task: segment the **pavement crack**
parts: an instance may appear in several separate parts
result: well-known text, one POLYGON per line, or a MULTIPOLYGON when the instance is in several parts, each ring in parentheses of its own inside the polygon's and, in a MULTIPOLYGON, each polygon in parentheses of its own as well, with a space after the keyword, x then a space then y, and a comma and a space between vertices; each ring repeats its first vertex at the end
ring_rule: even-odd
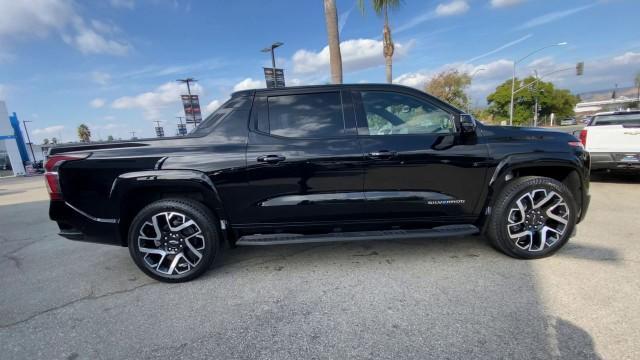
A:
POLYGON ((21 320, 16 321, 11 323, 5 324, 0 325, 0 329, 6 329, 32 320, 38 317, 67 307, 86 300, 92 301, 101 299, 112 296, 128 293, 149 285, 158 284, 155 282, 150 282, 132 288, 121 290, 111 292, 96 296, 92 285, 90 289, 88 294, 79 298, 70 301, 55 307, 46 309, 38 312, 21 320))

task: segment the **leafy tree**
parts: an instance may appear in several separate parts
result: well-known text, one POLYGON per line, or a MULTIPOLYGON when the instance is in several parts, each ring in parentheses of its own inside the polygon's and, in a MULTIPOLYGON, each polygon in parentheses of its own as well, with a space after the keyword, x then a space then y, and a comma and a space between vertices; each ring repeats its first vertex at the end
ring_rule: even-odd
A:
POLYGON ((112 135, 108 135, 107 140, 109 142, 110 142, 114 141, 114 137, 112 135))
POLYGON ((43 145, 47 145, 49 144, 49 140, 50 139, 46 138, 44 139, 43 140, 43 145))
POLYGON ((466 108, 469 101, 467 94, 465 92, 466 88, 471 84, 471 77, 466 73, 461 73, 457 70, 447 70, 436 75, 426 84, 425 89, 426 92, 443 100, 459 108, 466 108))
MULTIPOLYGON (((385 58, 386 70, 386 77, 387 83, 392 83, 392 59, 394 52, 394 44, 392 38, 388 20, 388 8, 396 8, 400 6, 401 0, 371 0, 371 4, 377 15, 384 15, 383 38, 383 54, 385 58)), ((364 0, 359 0, 359 6, 364 14, 365 9, 364 0)))
MULTIPOLYGON (((528 124, 533 117, 533 110, 536 99, 538 99, 539 115, 542 117, 548 116, 553 113, 560 118, 574 115, 574 109, 575 105, 578 101, 577 97, 573 95, 567 90, 555 88, 551 82, 538 81, 533 77, 529 77, 522 80, 516 78, 515 88, 518 89, 524 85, 531 84, 529 87, 519 91, 514 97, 514 124, 528 124)), ((508 80, 498 86, 494 92, 487 97, 489 113, 498 121, 509 119, 509 111, 511 91, 511 80, 508 80)))
POLYGON ((325 19, 328 37, 328 41, 330 56, 330 66, 332 83, 337 84, 342 84, 342 61, 341 57, 337 10, 335 0, 324 0, 324 5, 325 19))
POLYGON ((51 140, 51 144, 53 145, 57 145, 58 143, 58 139, 56 137, 52 137, 51 140))
POLYGON ((81 142, 90 142, 91 134, 91 132, 87 125, 83 124, 82 124, 78 126, 77 132, 78 136, 81 142))

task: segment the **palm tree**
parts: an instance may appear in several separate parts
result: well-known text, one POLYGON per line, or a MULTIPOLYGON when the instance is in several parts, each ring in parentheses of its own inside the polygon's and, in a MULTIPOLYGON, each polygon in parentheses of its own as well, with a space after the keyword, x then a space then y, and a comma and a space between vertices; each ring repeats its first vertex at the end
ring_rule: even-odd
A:
POLYGON ((47 145, 49 144, 49 140, 48 138, 44 138, 43 141, 43 145, 47 145))
POLYGON ((81 124, 78 128, 77 130, 78 136, 81 142, 90 142, 91 133, 90 130, 87 125, 83 124, 81 124))
POLYGON ((325 19, 328 37, 328 41, 330 56, 331 79, 334 84, 342 84, 342 61, 341 56, 339 35, 337 10, 335 0, 324 0, 324 5, 325 19))
POLYGON ((52 137, 51 140, 51 144, 53 145, 57 145, 58 141, 56 137, 52 137))
MULTIPOLYGON (((391 31, 388 20, 388 8, 395 8, 399 7, 401 0, 371 0, 372 6, 377 15, 384 15, 383 40, 383 54, 385 58, 386 70, 386 79, 388 83, 392 83, 392 59, 394 51, 394 45, 392 40, 391 31)), ((359 0, 360 9, 364 12, 365 10, 364 0, 359 0)))

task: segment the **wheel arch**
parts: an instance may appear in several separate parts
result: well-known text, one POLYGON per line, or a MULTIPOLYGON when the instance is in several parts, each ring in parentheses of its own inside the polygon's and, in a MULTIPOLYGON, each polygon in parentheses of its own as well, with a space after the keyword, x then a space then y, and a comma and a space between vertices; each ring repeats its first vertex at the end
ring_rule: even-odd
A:
POLYGON ((489 187, 487 197, 479 210, 482 215, 479 222, 483 229, 487 218, 491 213, 495 201, 497 196, 508 183, 514 179, 527 176, 536 176, 552 178, 566 185, 572 194, 579 210, 579 214, 578 219, 580 219, 584 201, 584 194, 585 192, 582 171, 581 167, 573 161, 557 159, 549 160, 532 161, 528 159, 521 161, 517 161, 517 159, 510 158, 504 160, 497 166, 495 171, 489 182, 488 187, 489 187))
MULTIPOLYGON (((122 174, 115 179, 112 185, 109 197, 112 202, 118 206, 119 226, 122 246, 127 246, 129 226, 134 217, 144 206, 161 199, 181 197, 196 200, 210 209, 219 221, 228 223, 222 202, 216 187, 205 173, 193 170, 154 170, 152 171, 141 171, 122 174)), ((228 241, 227 232, 223 230, 219 223, 215 226, 220 231, 221 240, 228 241)))

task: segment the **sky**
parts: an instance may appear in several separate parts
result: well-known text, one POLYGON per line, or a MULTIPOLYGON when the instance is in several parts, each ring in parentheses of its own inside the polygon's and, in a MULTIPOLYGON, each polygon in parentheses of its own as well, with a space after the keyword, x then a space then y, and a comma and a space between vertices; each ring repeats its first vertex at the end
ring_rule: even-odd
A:
MULTIPOLYGON (((66 141, 77 140, 76 129, 81 122, 89 126, 95 139, 122 138, 154 136, 154 121, 161 121, 167 135, 175 135, 177 116, 184 116, 179 96, 187 90, 176 79, 192 76, 198 80, 194 92, 200 95, 203 112, 205 116, 226 100, 233 91, 265 86, 262 68, 271 64, 269 55, 259 51, 276 40, 285 44, 276 50, 277 66, 284 68, 287 85, 326 84, 330 79, 326 29, 322 0, 112 0, 96 1, 64 0, 0 0, 0 100, 6 101, 8 109, 28 124, 34 142, 53 137, 66 141)), ((521 77, 575 67, 577 61, 585 62, 585 75, 577 77, 574 70, 562 71, 544 77, 559 86, 578 93, 633 85, 633 78, 640 69, 640 34, 637 16, 640 12, 639 0, 404 0, 399 8, 390 12, 390 23, 396 47, 393 69, 394 83, 420 88, 437 72, 454 69, 475 74, 469 92, 474 106, 486 106, 486 97, 499 84, 511 77, 513 62, 542 47, 566 41, 567 46, 552 46, 517 63, 517 75, 521 77)), ((385 73, 381 39, 383 20, 368 7, 363 14, 357 6, 357 0, 337 0, 345 83, 385 82, 385 73)))

